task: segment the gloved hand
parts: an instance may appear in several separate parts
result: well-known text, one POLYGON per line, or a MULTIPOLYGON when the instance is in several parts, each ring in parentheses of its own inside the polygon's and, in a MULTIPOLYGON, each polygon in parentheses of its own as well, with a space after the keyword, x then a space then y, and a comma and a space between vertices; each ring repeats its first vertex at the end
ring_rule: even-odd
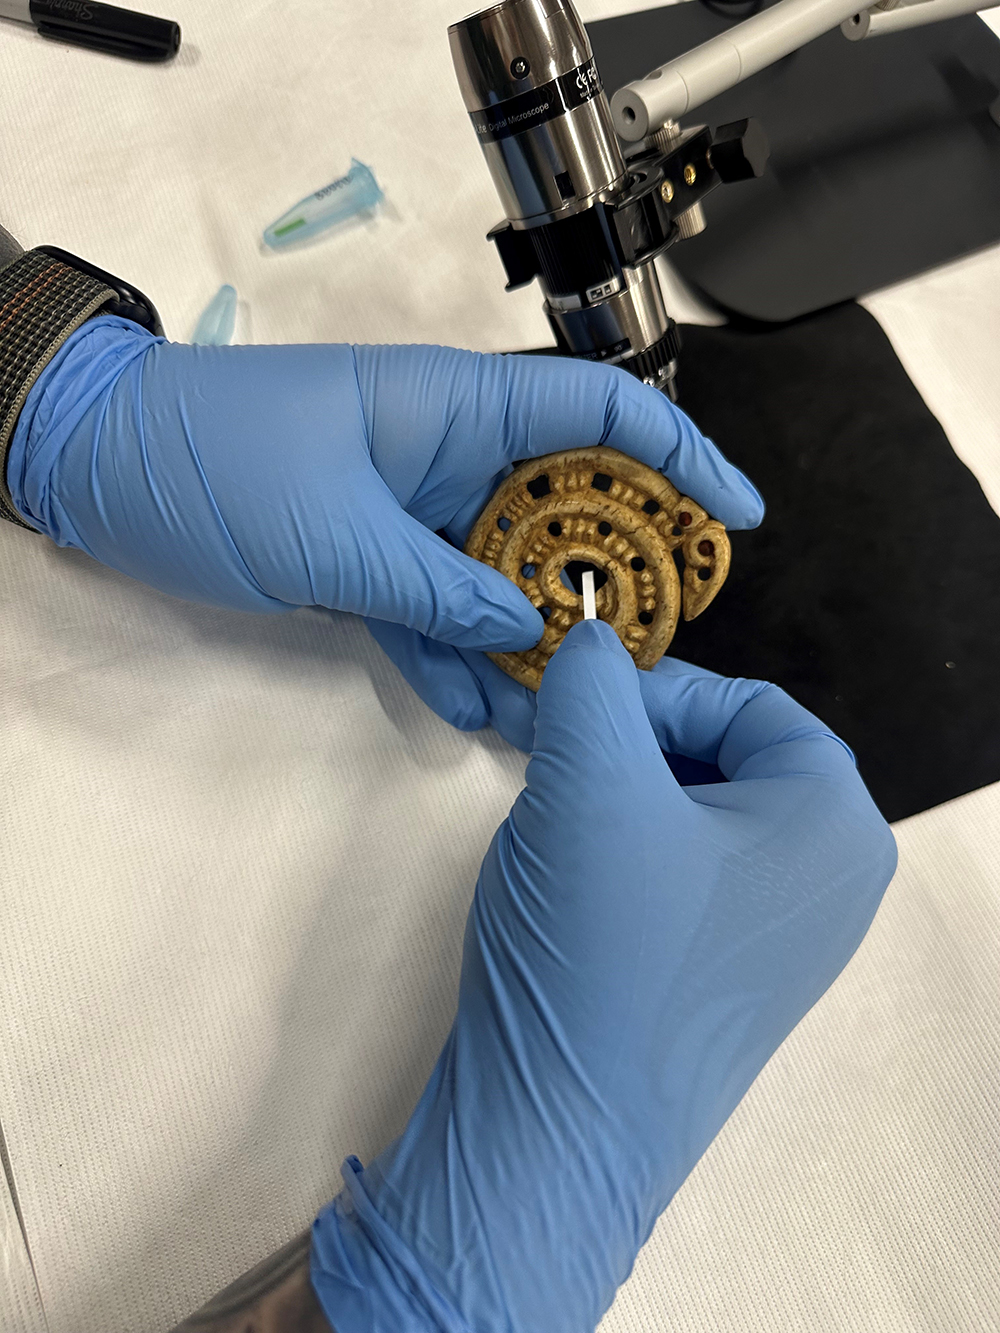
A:
POLYGON ((773 685, 716 677, 667 658, 651 673, 638 672, 609 626, 589 621, 572 628, 548 667, 538 695, 535 743, 524 789, 485 857, 467 925, 457 1017, 436 1067, 403 1136, 365 1169, 353 1158, 344 1166, 345 1189, 313 1224, 313 1286, 336 1333, 591 1333, 608 1307, 658 1217, 776 1048, 836 977, 861 942, 895 867, 894 841, 857 774, 850 752, 818 721, 773 685), (729 781, 685 790, 671 776, 661 749, 717 764, 729 781))
POLYGON ((513 746, 527 753, 533 749, 537 694, 514 680, 498 667, 481 651, 456 647, 433 640, 417 631, 387 622, 369 619, 367 625, 373 636, 423 701, 445 720, 461 730, 474 731, 489 725, 513 746))
POLYGON ((222 606, 267 611, 313 603, 394 622, 446 643, 476 649, 517 650, 538 642, 544 622, 522 593, 501 574, 467 558, 435 534, 439 528, 462 536, 514 459, 582 443, 605 442, 667 471, 676 484, 731 526, 753 525, 763 510, 756 492, 664 397, 620 371, 560 359, 488 356, 435 347, 197 347, 165 343, 121 319, 106 317, 89 322, 68 340, 35 385, 20 416, 6 474, 15 504, 27 521, 53 537, 166 592, 222 606))

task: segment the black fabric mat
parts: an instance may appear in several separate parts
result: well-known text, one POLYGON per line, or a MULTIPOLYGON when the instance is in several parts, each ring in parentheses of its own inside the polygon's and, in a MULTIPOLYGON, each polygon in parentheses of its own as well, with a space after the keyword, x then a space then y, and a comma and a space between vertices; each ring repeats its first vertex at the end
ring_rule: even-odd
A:
POLYGON ((885 817, 896 820, 1000 779, 1000 521, 913 386, 876 321, 857 305, 848 303, 790 325, 684 329, 680 405, 755 482, 769 506, 763 526, 753 533, 732 533, 733 563, 728 581, 704 616, 679 627, 670 653, 722 673, 774 680, 835 729, 854 749, 864 778, 885 817))
MULTIPOLYGON (((672 248, 670 258, 684 277, 725 309, 762 320, 778 321, 800 316, 899 280, 1000 240, 1000 130, 986 110, 1000 91, 1000 42, 978 17, 968 16, 889 36, 850 43, 837 29, 692 112, 683 123, 722 124, 749 115, 760 118, 772 145, 771 163, 763 179, 719 188, 706 199, 707 231, 672 248)), ((733 25, 699 3, 685 3, 593 23, 587 27, 605 87, 610 92, 733 25)))

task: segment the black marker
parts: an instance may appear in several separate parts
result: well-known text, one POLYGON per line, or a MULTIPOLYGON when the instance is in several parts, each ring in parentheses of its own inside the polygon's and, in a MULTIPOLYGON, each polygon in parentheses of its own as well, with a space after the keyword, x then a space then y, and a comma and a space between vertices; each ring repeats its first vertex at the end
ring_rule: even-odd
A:
POLYGON ((141 61, 163 61, 171 59, 178 52, 181 37, 179 25, 175 22, 90 0, 0 0, 0 17, 32 24, 42 36, 141 61))

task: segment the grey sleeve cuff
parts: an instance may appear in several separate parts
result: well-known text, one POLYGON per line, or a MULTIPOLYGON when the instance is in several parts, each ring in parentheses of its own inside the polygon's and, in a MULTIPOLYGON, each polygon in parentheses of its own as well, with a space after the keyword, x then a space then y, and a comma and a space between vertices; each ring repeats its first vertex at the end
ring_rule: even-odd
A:
POLYGON ((0 225, 0 271, 16 259, 24 252, 18 242, 0 225))
POLYGON ((0 270, 0 517, 22 527, 31 527, 16 511, 6 480, 7 459, 19 415, 33 385, 56 353, 75 330, 116 297, 116 292, 105 285, 103 280, 74 269, 39 249, 22 254, 0 270))

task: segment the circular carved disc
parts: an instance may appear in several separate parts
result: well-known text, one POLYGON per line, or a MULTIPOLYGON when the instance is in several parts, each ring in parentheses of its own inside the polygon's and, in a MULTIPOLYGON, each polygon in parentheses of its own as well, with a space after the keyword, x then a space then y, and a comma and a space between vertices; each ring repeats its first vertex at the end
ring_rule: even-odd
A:
POLYGON ((610 623, 641 669, 651 669, 671 643, 681 611, 687 621, 698 615, 714 597, 727 576, 731 552, 724 527, 693 502, 679 493, 660 473, 606 446, 596 446, 552 454, 522 464, 500 485, 478 519, 465 546, 466 553, 495 568, 515 582, 546 619, 544 634, 538 645, 524 652, 491 654, 494 661, 518 682, 536 691, 548 661, 571 626, 583 618, 582 596, 566 584, 576 562, 595 567, 597 617, 610 623), (680 551, 684 566, 682 587, 673 552, 680 551))

